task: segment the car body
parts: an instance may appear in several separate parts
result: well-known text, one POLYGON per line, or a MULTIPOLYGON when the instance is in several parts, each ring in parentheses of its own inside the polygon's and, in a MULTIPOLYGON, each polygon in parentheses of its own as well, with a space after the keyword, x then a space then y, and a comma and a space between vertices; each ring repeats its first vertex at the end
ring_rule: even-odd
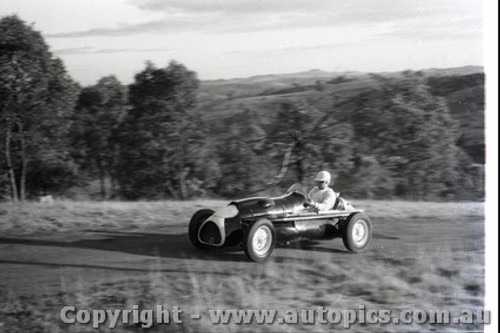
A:
POLYGON ((367 248, 371 240, 372 230, 371 220, 361 210, 355 209, 339 196, 332 210, 324 211, 311 210, 310 204, 311 200, 303 187, 299 184, 293 184, 284 195, 277 197, 253 197, 233 201, 223 208, 216 211, 205 209, 199 210, 192 216, 189 226, 189 237, 194 246, 201 249, 229 246, 242 244, 245 252, 250 259, 257 262, 263 262, 269 257, 276 245, 294 241, 330 239, 341 237, 347 249, 353 252, 360 252, 367 248))

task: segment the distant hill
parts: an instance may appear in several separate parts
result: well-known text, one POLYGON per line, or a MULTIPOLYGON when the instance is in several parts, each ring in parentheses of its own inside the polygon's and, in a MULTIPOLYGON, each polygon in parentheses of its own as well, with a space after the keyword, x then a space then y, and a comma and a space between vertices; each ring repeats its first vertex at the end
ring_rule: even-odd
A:
MULTIPOLYGON (((204 98, 231 98, 257 95, 267 90, 276 89, 278 90, 287 87, 296 85, 303 86, 312 85, 319 81, 327 82, 338 78, 361 79, 368 77, 370 73, 352 71, 346 72, 330 72, 319 70, 312 70, 303 72, 282 74, 274 74, 255 76, 244 78, 239 78, 202 81, 200 92, 200 96, 204 101, 204 98)), ((484 68, 479 66, 466 66, 465 67, 438 69, 427 69, 419 71, 429 77, 458 76, 464 76, 473 74, 484 73, 484 68)), ((376 74, 388 77, 398 77, 402 75, 403 71, 397 72, 382 72, 376 74)))
POLYGON ((410 75, 420 75, 434 95, 445 98, 452 114, 460 123, 460 138, 457 144, 470 156, 475 163, 484 164, 484 68, 477 66, 464 66, 466 67, 378 73, 348 72, 329 72, 317 70, 296 73, 263 75, 259 76, 222 80, 202 81, 199 98, 204 119, 210 123, 216 121, 219 125, 239 120, 237 115, 250 113, 264 127, 274 119, 281 103, 288 101, 303 100, 320 111, 328 113, 346 111, 356 106, 352 102, 362 93, 377 86, 380 77, 398 80, 410 75))

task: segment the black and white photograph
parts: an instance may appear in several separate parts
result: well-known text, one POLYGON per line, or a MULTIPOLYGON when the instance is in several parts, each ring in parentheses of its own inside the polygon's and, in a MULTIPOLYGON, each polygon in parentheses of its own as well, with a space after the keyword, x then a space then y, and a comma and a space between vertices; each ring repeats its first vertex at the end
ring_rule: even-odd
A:
POLYGON ((486 0, 0 0, 0 333, 253 332, 286 333, 343 332, 498 332, 498 2, 486 0))

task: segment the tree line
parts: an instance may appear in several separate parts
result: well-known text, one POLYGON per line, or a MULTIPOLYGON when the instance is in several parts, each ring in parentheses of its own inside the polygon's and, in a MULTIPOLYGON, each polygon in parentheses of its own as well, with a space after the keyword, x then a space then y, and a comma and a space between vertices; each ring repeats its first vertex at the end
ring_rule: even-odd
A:
POLYGON ((51 53, 41 34, 16 16, 0 18, 0 197, 21 200, 49 194, 64 195, 71 188, 83 186, 90 181, 98 180, 101 199, 140 199, 185 198, 205 196, 233 197, 261 193, 278 193, 293 182, 309 183, 317 170, 328 169, 334 174, 335 189, 353 196, 372 198, 453 199, 482 198, 481 180, 468 169, 471 164, 470 158, 457 145, 459 125, 451 116, 445 101, 429 92, 429 88, 419 75, 411 75, 397 81, 381 77, 377 86, 341 103, 351 104, 340 108, 333 100, 330 112, 320 111, 302 99, 280 102, 271 123, 264 123, 251 111, 239 113, 218 121, 208 121, 204 116, 206 111, 197 100, 200 84, 197 74, 179 62, 172 61, 162 69, 147 61, 144 69, 137 73, 132 84, 124 85, 114 76, 102 77, 94 86, 80 87, 67 73, 62 62, 51 53))

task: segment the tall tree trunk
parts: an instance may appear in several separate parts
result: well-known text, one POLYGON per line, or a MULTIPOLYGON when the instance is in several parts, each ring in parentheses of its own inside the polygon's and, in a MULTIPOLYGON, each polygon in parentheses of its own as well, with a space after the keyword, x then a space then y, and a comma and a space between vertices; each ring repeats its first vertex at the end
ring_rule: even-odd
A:
POLYGON ((179 173, 180 191, 181 199, 185 199, 187 196, 187 190, 185 177, 187 173, 186 170, 180 170, 179 173))
POLYGON ((26 179, 28 163, 28 158, 26 152, 26 145, 24 135, 24 128, 22 123, 18 123, 19 137, 20 142, 21 164, 21 174, 19 190, 20 190, 20 196, 19 196, 21 201, 25 201, 26 197, 26 179))
POLYGON ((109 168, 110 182, 110 197, 114 199, 115 198, 117 197, 117 167, 118 155, 116 146, 113 146, 112 156, 109 160, 108 166, 109 168))
POLYGON ((12 135, 10 126, 8 123, 7 128, 5 140, 5 155, 10 182, 12 198, 14 202, 17 202, 19 199, 16 180, 15 173, 13 168, 11 154, 10 155, 10 150, 12 135))
POLYGON ((100 186, 100 191, 101 199, 104 200, 106 199, 105 177, 104 165, 103 167, 102 162, 102 161, 100 157, 98 157, 97 160, 97 165, 99 174, 100 186))
POLYGON ((24 155, 22 158, 22 166, 20 184, 20 199, 21 201, 25 201, 26 197, 26 178, 28 166, 28 160, 24 155))
POLYGON ((110 182, 109 197, 113 199, 116 198, 117 186, 116 176, 114 171, 110 171, 110 182))

